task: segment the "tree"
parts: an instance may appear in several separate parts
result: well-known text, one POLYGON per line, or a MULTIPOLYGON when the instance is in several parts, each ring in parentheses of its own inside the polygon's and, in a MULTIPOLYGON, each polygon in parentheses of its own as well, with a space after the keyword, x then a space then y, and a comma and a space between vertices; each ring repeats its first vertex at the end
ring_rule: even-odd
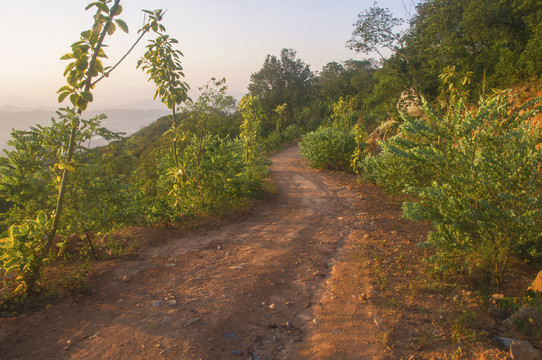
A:
POLYGON ((245 95, 242 99, 239 105, 239 109, 244 119, 241 125, 241 137, 244 141, 245 157, 246 162, 249 163, 253 161, 256 157, 258 152, 259 142, 261 116, 261 106, 258 96, 245 95))
POLYGON ((99 0, 89 4, 85 10, 96 8, 93 25, 91 29, 82 32, 79 40, 71 45, 71 52, 64 55, 60 59, 70 61, 64 72, 67 84, 58 89, 58 100, 61 104, 67 97, 76 109, 66 111, 66 119, 70 127, 68 145, 60 147, 58 154, 58 161, 54 167, 61 171, 60 184, 55 208, 51 221, 44 212, 40 211, 35 220, 24 220, 22 225, 11 225, 9 232, 9 237, 2 241, 3 252, 0 258, 0 263, 11 271, 15 270, 19 272, 19 277, 24 283, 22 288, 27 292, 35 291, 36 282, 39 277, 41 266, 47 258, 54 239, 59 227, 65 197, 68 190, 68 180, 70 172, 74 172, 74 156, 78 139, 81 135, 82 114, 93 99, 92 90, 97 83, 108 76, 126 57, 145 34, 150 30, 157 31, 162 27, 159 23, 163 14, 161 10, 153 13, 140 31, 140 36, 126 54, 113 67, 104 67, 101 59, 106 58, 104 40, 107 35, 111 35, 116 31, 117 27, 128 33, 128 28, 125 22, 115 18, 123 12, 119 0, 99 0), (30 249, 27 256, 21 256, 17 249, 23 248, 30 249))
POLYGON ((335 62, 330 62, 323 67, 317 78, 318 94, 323 100, 332 99, 332 101, 344 95, 348 90, 349 85, 347 81, 344 77, 346 70, 342 64, 335 62))
POLYGON ((186 131, 190 131, 201 138, 206 134, 219 135, 226 138, 229 135, 237 136, 236 127, 232 122, 239 118, 234 115, 236 106, 236 102, 234 98, 227 94, 228 87, 225 78, 217 79, 213 77, 204 85, 199 88, 201 93, 195 102, 184 108, 184 111, 187 118, 183 127, 186 131))
POLYGON ((315 77, 309 66, 300 59, 296 58, 296 51, 292 49, 282 49, 280 59, 274 56, 268 55, 265 60, 262 69, 251 75, 251 82, 248 87, 250 95, 257 96, 260 100, 263 111, 268 120, 266 124, 262 124, 266 133, 276 128, 272 122, 273 116, 273 112, 276 107, 285 103, 287 104, 285 117, 286 123, 283 125, 287 126, 295 122, 300 108, 308 103, 310 99, 310 94, 315 77))
POLYGON ((408 88, 412 88, 416 97, 421 100, 420 91, 420 84, 418 71, 411 61, 411 55, 405 47, 406 37, 400 32, 395 32, 394 29, 403 24, 403 20, 399 18, 395 18, 389 9, 378 7, 375 1, 374 6, 357 15, 358 19, 354 26, 355 27, 351 38, 347 43, 347 47, 358 52, 369 54, 374 52, 378 54, 384 66, 387 65, 387 70, 393 70, 397 76, 405 78, 408 84, 406 88, 396 89, 402 92, 408 88), (389 59, 386 59, 384 49, 390 52, 389 59))
POLYGON ((141 34, 134 44, 114 67, 104 67, 101 58, 107 58, 104 49, 104 40, 107 35, 112 35, 116 30, 117 26, 127 33, 129 28, 124 21, 114 18, 122 13, 122 7, 119 0, 115 0, 112 6, 107 6, 113 1, 109 0, 101 0, 88 4, 86 10, 96 7, 92 29, 83 31, 79 40, 71 45, 72 52, 62 56, 61 60, 71 60, 64 72, 67 84, 58 90, 59 95, 58 100, 60 104, 69 96, 70 101, 77 109, 76 113, 72 114, 70 121, 72 126, 67 152, 60 163, 63 164, 61 181, 51 229, 45 249, 49 251, 58 228, 68 181, 70 168, 69 164, 72 160, 75 148, 75 144, 78 133, 81 114, 86 110, 88 103, 93 101, 91 90, 95 87, 96 83, 107 77, 126 57, 149 30, 158 31, 163 26, 159 24, 163 14, 162 10, 158 10, 153 13, 146 10, 150 15, 148 20, 140 31, 141 34), (94 81, 94 78, 101 75, 98 79, 94 81))
POLYGON ((385 60, 385 55, 382 51, 387 48, 392 54, 404 49, 404 41, 402 36, 399 32, 394 32, 394 28, 403 24, 403 20, 399 18, 395 18, 388 8, 379 8, 375 2, 374 6, 357 15, 358 19, 354 24, 355 28, 352 34, 351 39, 347 42, 347 46, 354 51, 369 54, 375 52, 379 55, 382 60, 385 60))
POLYGON ((349 96, 354 99, 354 109, 358 112, 358 116, 365 118, 369 110, 367 102, 368 97, 375 85, 374 76, 377 68, 373 60, 348 60, 341 64, 334 62, 330 62, 324 66, 317 79, 316 88, 317 99, 326 104, 326 112, 324 116, 329 116, 329 109, 332 104, 336 102, 342 97, 349 96))
POLYGON ((441 92, 438 77, 447 67, 455 67, 456 71, 462 73, 473 72, 472 83, 469 87, 470 100, 475 100, 480 95, 487 94, 487 89, 509 87, 529 79, 539 77, 542 73, 539 63, 541 57, 542 29, 540 25, 542 13, 539 0, 511 0, 495 1, 485 0, 481 1, 469 0, 456 1, 448 0, 427 0, 417 5, 417 14, 412 20, 406 38, 405 50, 410 60, 410 66, 417 71, 417 77, 420 91, 429 100, 435 100, 441 92))
MULTIPOLYGON (((178 43, 177 39, 171 38, 169 35, 161 33, 166 30, 161 24, 156 31, 158 35, 156 39, 150 40, 147 46, 147 50, 143 57, 138 61, 137 66, 149 75, 149 81, 153 81, 156 86, 154 98, 159 97, 163 104, 172 111, 172 125, 168 133, 173 133, 172 150, 176 166, 179 167, 178 154, 177 148, 179 140, 182 135, 176 121, 176 111, 178 106, 188 100, 188 84, 181 79, 184 77, 183 68, 179 58, 184 55, 178 50, 174 49, 174 45, 178 43)), ((161 9, 154 12, 145 11, 148 15, 161 18, 161 9)))

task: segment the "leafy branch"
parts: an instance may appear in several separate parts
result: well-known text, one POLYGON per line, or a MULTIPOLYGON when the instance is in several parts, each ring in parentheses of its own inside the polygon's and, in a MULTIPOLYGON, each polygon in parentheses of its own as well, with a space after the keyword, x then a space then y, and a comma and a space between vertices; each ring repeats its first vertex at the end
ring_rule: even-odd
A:
MULTIPOLYGON (((149 11, 144 9, 145 14, 149 15, 149 19, 139 31, 141 33, 139 37, 125 55, 112 67, 104 67, 101 59, 108 58, 103 49, 105 36, 114 34, 118 26, 123 32, 128 32, 128 26, 123 20, 114 18, 122 13, 122 7, 119 0, 115 0, 112 6, 108 6, 112 0, 100 0, 87 5, 86 10, 97 8, 92 29, 81 32, 81 40, 71 45, 72 52, 61 56, 62 60, 72 60, 67 66, 64 72, 67 84, 58 90, 59 96, 57 101, 61 102, 69 96, 70 101, 78 109, 71 120, 72 126, 67 154, 64 163, 69 164, 72 160, 79 123, 80 115, 86 110, 88 103, 93 101, 93 96, 90 90, 102 79, 109 76, 114 69, 125 59, 145 34, 151 30, 156 32, 165 30, 164 26, 160 24, 164 13, 162 10, 149 11), (100 75, 96 81, 92 80, 100 75)), ((46 249, 48 252, 57 230, 63 205, 63 201, 67 186, 70 167, 64 165, 56 208, 53 214, 54 218, 46 249)))
MULTIPOLYGON (((169 108, 172 112, 172 128, 166 133, 173 133, 174 137, 172 147, 176 167, 179 168, 180 164, 178 159, 177 144, 180 138, 180 130, 176 123, 176 108, 184 102, 190 100, 188 96, 189 85, 181 79, 184 78, 183 68, 179 58, 184 55, 178 50, 174 49, 174 45, 179 43, 177 40, 164 33, 165 29, 162 25, 151 27, 158 35, 156 39, 150 40, 145 55, 137 62, 137 68, 140 68, 149 75, 149 81, 153 81, 156 86, 155 94, 153 99, 160 97, 161 102, 169 108)), ((145 11, 150 17, 161 15, 156 12, 145 11)))

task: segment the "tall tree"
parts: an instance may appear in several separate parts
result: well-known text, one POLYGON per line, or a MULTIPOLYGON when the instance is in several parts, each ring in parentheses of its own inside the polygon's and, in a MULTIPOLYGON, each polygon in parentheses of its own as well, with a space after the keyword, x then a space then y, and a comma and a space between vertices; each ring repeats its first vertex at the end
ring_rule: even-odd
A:
POLYGON ((397 77, 404 77, 408 83, 408 87, 412 88, 416 96, 420 97, 418 73, 417 69, 412 64, 411 57, 405 46, 406 42, 405 34, 396 29, 403 24, 404 20, 393 16, 392 12, 388 9, 379 7, 376 3, 367 10, 358 14, 358 20, 354 24, 354 28, 351 39, 347 43, 347 47, 358 52, 366 54, 377 53, 383 63, 387 62, 387 69, 393 71, 397 77), (387 57, 392 60, 388 61, 387 57))
POLYGON ((354 29, 351 39, 347 42, 347 46, 351 49, 365 54, 369 54, 374 52, 378 54, 383 61, 386 57, 383 50, 386 49, 393 54, 404 49, 404 41, 400 32, 395 32, 394 29, 398 26, 402 25, 404 21, 399 18, 395 18, 389 9, 377 7, 375 2, 374 6, 358 14, 358 19, 354 25, 354 29))
POLYGON ((417 70, 422 93, 431 99, 438 95, 440 84, 437 77, 449 66, 454 66, 457 72, 473 72, 472 83, 470 91, 473 98, 485 92, 485 89, 509 87, 532 77, 539 77, 542 73, 540 60, 542 53, 542 14, 539 0, 426 0, 417 5, 417 15, 412 19, 410 29, 406 39, 406 51, 413 67, 417 70))
MULTIPOLYGON (((297 113, 302 106, 308 103, 310 99, 310 93, 315 77, 309 66, 300 59, 296 57, 296 51, 292 49, 282 49, 280 59, 275 56, 268 55, 265 60, 262 69, 251 75, 251 82, 248 87, 250 95, 257 96, 260 100, 264 113, 267 117, 269 122, 276 107, 285 103, 287 104, 286 111, 286 124, 295 122, 297 113)), ((273 127, 271 124, 266 124, 266 131, 273 127)))

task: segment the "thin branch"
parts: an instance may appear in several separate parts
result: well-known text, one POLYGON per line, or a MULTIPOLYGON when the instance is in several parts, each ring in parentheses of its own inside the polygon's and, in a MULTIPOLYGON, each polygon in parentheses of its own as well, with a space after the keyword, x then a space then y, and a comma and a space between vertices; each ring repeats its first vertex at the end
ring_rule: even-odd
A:
POLYGON ((146 28, 141 34, 139 37, 130 48, 118 62, 110 69, 106 72, 99 78, 91 84, 91 88, 95 85, 100 81, 105 78, 108 77, 113 70, 120 65, 121 62, 125 60, 125 59, 131 52, 143 37, 149 30, 149 28, 146 28))

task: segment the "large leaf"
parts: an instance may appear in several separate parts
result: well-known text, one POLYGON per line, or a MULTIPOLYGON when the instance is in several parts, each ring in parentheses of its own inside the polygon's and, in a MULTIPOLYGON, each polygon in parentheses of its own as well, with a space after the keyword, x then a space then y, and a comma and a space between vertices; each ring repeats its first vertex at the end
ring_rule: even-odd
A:
POLYGON ((109 34, 107 35, 113 35, 116 30, 116 25, 114 23, 110 23, 108 29, 107 33, 109 34))
POLYGON ((92 102, 93 100, 93 96, 91 92, 87 91, 83 92, 82 91, 81 96, 88 102, 92 102))
POLYGON ((11 273, 13 271, 17 270, 17 268, 19 264, 20 263, 18 258, 12 258, 6 262, 3 267, 7 274, 11 273))
POLYGON ((47 222, 47 216, 44 211, 40 211, 38 214, 36 219, 37 223, 43 226, 45 226, 47 222))
POLYGON ((116 23, 120 28, 123 32, 128 33, 129 31, 127 24, 122 20, 120 19, 116 19, 115 21, 116 23))
POLYGON ((64 92, 60 94, 59 94, 58 98, 58 102, 61 103, 64 101, 67 96, 71 94, 72 93, 67 91, 65 92, 64 92))

